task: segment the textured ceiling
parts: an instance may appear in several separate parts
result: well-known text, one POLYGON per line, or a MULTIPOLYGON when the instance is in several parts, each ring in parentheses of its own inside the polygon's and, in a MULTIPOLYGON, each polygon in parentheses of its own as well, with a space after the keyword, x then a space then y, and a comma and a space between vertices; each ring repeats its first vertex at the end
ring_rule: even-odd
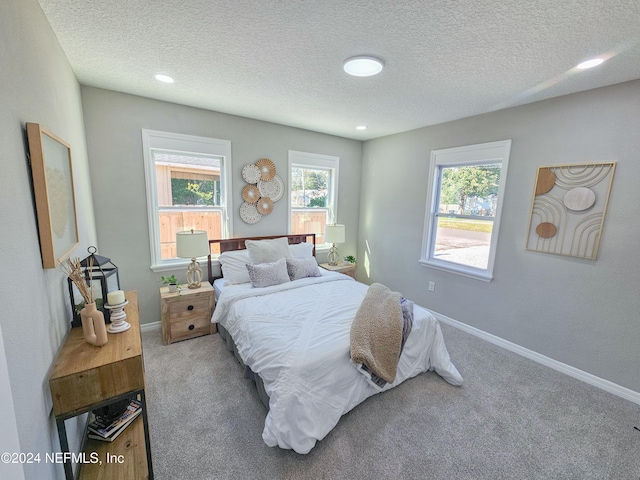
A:
POLYGON ((38 0, 82 84, 363 140, 549 98, 640 78, 640 0, 389 0, 38 0), (386 69, 374 78, 349 77, 341 68, 346 58, 364 54, 376 56, 384 60, 386 69), (584 60, 605 54, 611 59, 593 70, 578 72, 572 67, 584 60), (161 84, 153 79, 155 73, 166 73, 176 80, 174 84, 161 84), (361 123, 369 127, 364 133, 354 129, 361 123))

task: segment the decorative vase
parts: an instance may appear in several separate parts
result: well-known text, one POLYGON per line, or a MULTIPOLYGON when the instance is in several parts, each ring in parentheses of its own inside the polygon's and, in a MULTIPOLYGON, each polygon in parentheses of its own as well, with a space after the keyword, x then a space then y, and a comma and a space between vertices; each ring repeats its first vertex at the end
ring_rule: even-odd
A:
POLYGON ((86 305, 80 312, 82 325, 85 341, 93 345, 101 346, 107 343, 108 339, 106 326, 103 313, 97 309, 95 301, 86 305))

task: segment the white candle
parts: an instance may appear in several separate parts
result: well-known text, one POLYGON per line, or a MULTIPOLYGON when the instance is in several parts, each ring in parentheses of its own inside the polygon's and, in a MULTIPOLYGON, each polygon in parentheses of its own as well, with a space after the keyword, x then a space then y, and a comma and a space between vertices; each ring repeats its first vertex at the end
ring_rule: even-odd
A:
POLYGON ((109 292, 107 295, 108 304, 111 305, 118 305, 125 302, 125 296, 124 291, 120 290, 116 290, 118 291, 109 292))

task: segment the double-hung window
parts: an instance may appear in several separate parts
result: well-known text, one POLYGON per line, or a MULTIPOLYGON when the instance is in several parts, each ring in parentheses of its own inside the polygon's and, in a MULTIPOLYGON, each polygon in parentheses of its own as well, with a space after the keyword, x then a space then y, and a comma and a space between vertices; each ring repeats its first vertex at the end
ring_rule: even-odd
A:
POLYGON ((492 279, 507 171, 511 141, 507 140, 475 145, 437 150, 431 152, 430 174, 422 255, 420 261, 423 265, 457 273, 487 281, 492 279))
POLYGON ((142 130, 147 197, 147 201, 152 269, 156 271, 174 267, 186 261, 176 257, 176 232, 192 229, 207 231, 209 239, 228 237, 231 230, 230 217, 227 210, 230 199, 231 145, 229 141, 195 136, 147 130, 142 130))
POLYGON ((289 230, 291 234, 310 233, 316 233, 316 243, 319 248, 328 247, 324 240, 324 228, 327 223, 337 223, 337 197, 339 157, 293 151, 289 151, 288 161, 289 165, 289 230))

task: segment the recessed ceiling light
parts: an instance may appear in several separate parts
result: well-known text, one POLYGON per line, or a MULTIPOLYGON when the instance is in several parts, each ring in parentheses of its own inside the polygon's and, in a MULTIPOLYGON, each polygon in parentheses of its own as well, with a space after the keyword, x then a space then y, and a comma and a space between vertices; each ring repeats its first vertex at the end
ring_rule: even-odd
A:
POLYGON ((155 77, 155 79, 161 82, 166 83, 174 83, 174 79, 172 77, 162 74, 156 74, 155 77))
POLYGON ((367 126, 363 125, 358 125, 360 126, 356 126, 356 130, 366 130, 367 128, 367 126))
POLYGON ((588 69, 595 67, 601 64, 605 61, 603 58, 595 58, 583 62, 577 65, 576 68, 581 70, 588 69))
POLYGON ((344 68, 345 72, 353 76, 363 77, 375 75, 381 72, 383 68, 383 62, 377 58, 366 56, 358 56, 347 59, 344 64, 344 68))

